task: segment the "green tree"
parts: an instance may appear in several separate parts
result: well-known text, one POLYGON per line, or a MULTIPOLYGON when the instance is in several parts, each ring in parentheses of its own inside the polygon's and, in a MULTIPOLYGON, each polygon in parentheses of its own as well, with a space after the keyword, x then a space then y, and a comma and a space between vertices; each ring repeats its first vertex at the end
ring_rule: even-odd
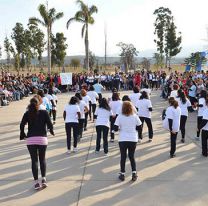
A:
POLYGON ((129 69, 135 69, 135 66, 134 57, 139 55, 137 54, 139 53, 133 44, 128 44, 121 42, 116 45, 119 47, 120 47, 121 51, 120 55, 121 59, 121 63, 124 64, 125 68, 125 70, 127 73, 129 69))
POLYGON ((93 14, 98 12, 98 10, 96 6, 94 5, 90 6, 90 7, 83 2, 84 1, 78 0, 77 1, 78 5, 79 3, 80 9, 80 10, 76 12, 75 16, 74 17, 69 19, 67 23, 67 30, 71 22, 76 21, 74 22, 79 22, 83 24, 82 31, 81 30, 82 39, 84 36, 85 46, 86 64, 85 66, 88 71, 89 69, 89 38, 88 29, 89 25, 95 24, 94 23, 95 21, 93 17, 92 16, 93 14))
POLYGON ((169 68, 172 57, 176 56, 181 51, 182 47, 180 46, 182 41, 182 37, 180 31, 177 37, 176 32, 176 30, 177 28, 174 23, 173 18, 172 19, 169 26, 168 24, 168 26, 166 34, 166 39, 165 54, 169 63, 169 68))
POLYGON ((40 24, 46 28, 47 28, 47 42, 48 60, 48 73, 51 73, 51 40, 52 26, 56 20, 58 20, 63 17, 63 12, 61 12, 57 13, 55 9, 56 8, 52 8, 48 10, 44 4, 40 4, 38 8, 38 10, 42 18, 43 19, 39 19, 35 17, 30 18, 29 21, 31 23, 36 23, 40 24))
POLYGON ((52 65, 56 64, 60 67, 64 65, 64 61, 66 54, 66 50, 68 45, 64 42, 66 42, 66 38, 65 38, 63 33, 56 33, 56 36, 54 37, 52 37, 52 65))
POLYGON ((164 65, 164 56, 159 53, 154 53, 154 56, 153 57, 155 61, 155 65, 158 69, 160 67, 161 69, 164 65))
POLYGON ((9 48, 11 53, 12 53, 14 61, 14 68, 18 73, 19 75, 20 69, 20 56, 18 52, 16 51, 15 50, 13 46, 11 45, 10 44, 10 48, 9 48))
MULTIPOLYGON (((156 39, 154 39, 155 44, 156 42, 157 50, 162 57, 165 51, 165 47, 166 35, 167 29, 170 24, 171 19, 172 17, 172 13, 169 8, 159 7, 159 8, 155 10, 153 14, 157 17, 156 18, 154 23, 155 29, 154 34, 156 35, 156 39)), ((166 57, 166 68, 167 66, 167 55, 166 57)))
POLYGON ((141 64, 144 69, 149 70, 150 70, 150 64, 151 66, 150 62, 150 59, 144 58, 143 57, 141 64))
POLYGON ((72 58, 74 59, 71 59, 71 63, 70 63, 73 68, 74 66, 74 69, 78 68, 80 65, 80 59, 76 58, 72 58))
POLYGON ((197 67, 198 66, 202 65, 202 66, 206 64, 206 60, 207 61, 205 57, 201 55, 201 52, 194 52, 196 53, 191 53, 191 55, 189 57, 184 60, 185 65, 190 65, 192 68, 193 69, 195 70, 197 67))
POLYGON ((4 40, 4 50, 6 54, 6 61, 7 59, 6 63, 7 61, 6 65, 7 63, 7 67, 9 70, 11 59, 11 48, 10 50, 11 46, 11 42, 10 44, 8 37, 6 36, 4 40))

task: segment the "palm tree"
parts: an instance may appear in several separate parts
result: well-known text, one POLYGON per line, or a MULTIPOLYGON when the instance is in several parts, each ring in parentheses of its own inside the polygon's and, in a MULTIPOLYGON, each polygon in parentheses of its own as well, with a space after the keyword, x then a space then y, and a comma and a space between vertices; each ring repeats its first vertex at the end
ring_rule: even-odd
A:
POLYGON ((75 16, 74 17, 69 19, 66 26, 67 26, 67 30, 71 22, 73 22, 73 21, 82 23, 83 25, 81 33, 82 39, 85 35, 85 46, 86 64, 86 68, 89 72, 89 47, 88 30, 88 25, 91 24, 91 26, 95 22, 93 17, 92 16, 93 14, 98 12, 97 6, 93 5, 90 7, 87 5, 81 0, 77 0, 77 4, 79 4, 80 8, 80 10, 76 12, 75 16))
POLYGON ((55 7, 48 10, 44 4, 40 4, 38 8, 38 10, 42 18, 43 19, 39 19, 35 17, 30 18, 29 21, 32 24, 36 23, 40 24, 45 27, 47 28, 47 43, 48 61, 48 73, 51 74, 51 38, 52 26, 55 21, 63 17, 63 12, 56 13, 55 7))

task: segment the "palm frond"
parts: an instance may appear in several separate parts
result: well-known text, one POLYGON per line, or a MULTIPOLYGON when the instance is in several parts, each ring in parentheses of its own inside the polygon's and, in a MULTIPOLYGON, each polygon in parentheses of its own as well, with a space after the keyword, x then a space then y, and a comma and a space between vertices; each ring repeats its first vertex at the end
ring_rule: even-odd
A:
POLYGON ((44 4, 40 4, 38 8, 38 10, 46 25, 47 24, 48 24, 49 19, 47 10, 44 4))
POLYGON ((88 19, 88 23, 90 24, 94 24, 95 21, 93 17, 91 16, 89 16, 88 19))
POLYGON ((79 11, 75 14, 75 18, 78 19, 83 19, 84 22, 85 17, 85 13, 83 11, 79 11))
POLYGON ((68 20, 66 26, 68 30, 69 25, 74 21, 76 21, 76 18, 74 17, 72 18, 71 18, 68 20))
POLYGON ((62 12, 57 13, 54 17, 52 17, 51 21, 52 19, 52 23, 57 20, 58 20, 64 16, 64 13, 62 12))
POLYGON ((56 14, 56 9, 55 8, 51 8, 48 12, 49 19, 50 17, 52 19, 56 14))
POLYGON ((38 24, 36 23, 40 24, 45 27, 46 25, 46 23, 39 19, 35 17, 31 17, 29 20, 29 24, 38 24))
POLYGON ((89 14, 92 15, 93 13, 97 13, 98 12, 98 8, 94 5, 92 5, 89 9, 89 14))

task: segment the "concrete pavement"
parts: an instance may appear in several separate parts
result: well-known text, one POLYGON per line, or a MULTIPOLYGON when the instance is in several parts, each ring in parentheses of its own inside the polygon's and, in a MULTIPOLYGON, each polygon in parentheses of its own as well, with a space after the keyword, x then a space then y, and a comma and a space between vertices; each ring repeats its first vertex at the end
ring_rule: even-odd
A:
MULTIPOLYGON (((89 123, 89 130, 85 132, 77 154, 66 155, 66 138, 62 116, 64 105, 69 101, 69 95, 63 94, 59 96, 57 124, 55 126, 55 137, 49 136, 49 144, 47 152, 47 178, 49 187, 42 191, 36 192, 32 189, 32 176, 30 166, 30 158, 24 142, 19 142, 19 123, 29 101, 29 99, 13 103, 7 107, 0 108, 0 206, 17 206, 25 204, 31 206, 94 206, 124 206, 129 205, 134 206, 160 206, 173 205, 184 206, 188 205, 195 206, 207 206, 208 199, 207 188, 208 177, 207 175, 208 167, 207 163, 208 159, 201 157, 201 150, 200 145, 190 138, 195 137, 196 127, 196 114, 190 114, 187 124, 187 135, 185 144, 180 143, 180 133, 178 137, 177 151, 176 153, 177 157, 173 159, 169 159, 169 134, 162 127, 160 113, 166 106, 166 102, 159 97, 159 92, 153 92, 152 98, 153 104, 153 117, 154 139, 153 143, 148 143, 146 126, 144 130, 145 136, 143 143, 138 145, 136 153, 136 157, 139 180, 133 183, 131 181, 131 174, 129 161, 127 161, 126 181, 121 182, 116 178, 119 171, 119 151, 117 141, 114 143, 109 143, 109 157, 104 156, 102 151, 96 156, 94 152, 96 135, 93 122, 89 123)), ((105 93, 107 97, 111 93, 105 93)), ((121 91, 121 96, 125 93, 121 91)))

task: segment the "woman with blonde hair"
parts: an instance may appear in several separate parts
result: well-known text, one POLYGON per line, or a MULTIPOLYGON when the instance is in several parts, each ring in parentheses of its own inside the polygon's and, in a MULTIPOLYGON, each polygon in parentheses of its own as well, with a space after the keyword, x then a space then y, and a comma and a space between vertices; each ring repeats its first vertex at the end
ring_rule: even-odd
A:
POLYGON ((141 130, 141 122, 138 116, 135 114, 134 107, 131 102, 127 101, 124 101, 122 107, 122 113, 118 115, 118 116, 115 123, 114 130, 116 131, 120 130, 119 133, 119 139, 118 139, 120 150, 121 157, 120 162, 120 168, 119 179, 122 181, 126 180, 125 179, 125 166, 127 154, 127 150, 128 152, 129 159, 131 163, 132 173, 132 181, 134 181, 137 179, 136 164, 134 156, 135 151, 138 140, 138 131, 141 130))

